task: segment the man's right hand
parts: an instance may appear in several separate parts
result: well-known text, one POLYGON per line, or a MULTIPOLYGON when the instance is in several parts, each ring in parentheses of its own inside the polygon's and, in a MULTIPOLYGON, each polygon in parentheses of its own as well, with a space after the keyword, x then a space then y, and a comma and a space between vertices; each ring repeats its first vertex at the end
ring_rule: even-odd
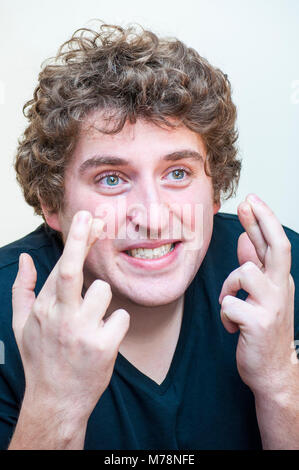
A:
POLYGON ((17 427, 10 448, 83 448, 85 431, 78 439, 80 433, 76 426, 86 428, 87 420, 110 381, 119 347, 129 327, 129 315, 124 309, 116 310, 104 322, 103 318, 112 298, 110 285, 106 282, 97 280, 89 287, 83 299, 81 295, 83 284, 83 265, 89 249, 98 237, 102 229, 102 221, 95 219, 86 211, 80 211, 75 216, 71 225, 62 255, 36 299, 34 292, 36 281, 36 272, 32 258, 27 254, 21 254, 19 270, 13 288, 13 327, 23 364, 26 383, 24 399, 17 427), (44 433, 39 429, 42 424, 37 414, 44 420, 48 417, 48 427, 53 426, 53 436, 44 437, 44 441, 37 437, 44 433), (60 434, 67 436, 65 442, 58 442, 60 434), (55 418, 61 433, 55 429, 55 418), (30 429, 35 424, 36 428, 30 429))

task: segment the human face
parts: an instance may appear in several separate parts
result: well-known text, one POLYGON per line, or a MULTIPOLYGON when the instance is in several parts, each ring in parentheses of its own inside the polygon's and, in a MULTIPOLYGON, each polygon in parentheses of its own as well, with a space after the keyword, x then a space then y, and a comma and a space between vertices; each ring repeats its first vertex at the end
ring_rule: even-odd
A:
POLYGON ((126 123, 122 131, 115 135, 102 134, 98 129, 103 125, 101 114, 94 111, 82 127, 75 151, 65 173, 65 201, 63 211, 48 218, 49 225, 61 232, 65 240, 73 217, 78 210, 88 210, 94 217, 99 216, 103 207, 107 210, 104 216, 106 227, 115 227, 113 236, 106 231, 89 251, 84 268, 84 285, 86 289, 95 279, 99 278, 109 283, 114 296, 123 301, 150 307, 169 304, 182 296, 194 277, 206 253, 211 238, 214 214, 220 207, 214 203, 211 178, 204 172, 205 146, 200 136, 183 126, 175 128, 162 128, 139 119, 135 124, 126 123), (137 258, 126 253, 133 245, 152 246, 178 239, 170 253, 152 260, 137 258), (123 210, 119 211, 120 203, 123 210))

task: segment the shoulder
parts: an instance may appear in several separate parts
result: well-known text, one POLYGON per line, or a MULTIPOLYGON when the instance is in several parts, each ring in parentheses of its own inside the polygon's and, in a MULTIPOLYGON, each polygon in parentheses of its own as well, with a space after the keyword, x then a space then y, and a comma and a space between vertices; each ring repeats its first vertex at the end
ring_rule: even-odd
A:
POLYGON ((48 248, 52 251, 59 242, 57 234, 52 230, 44 225, 46 224, 41 224, 37 229, 25 236, 9 244, 0 248, 0 270, 5 268, 18 262, 19 256, 23 252, 31 253, 37 255, 43 253, 44 249, 48 248))
POLYGON ((19 257, 21 253, 25 252, 30 254, 35 262, 40 266, 50 267, 50 269, 60 256, 63 248, 60 238, 57 232, 54 231, 44 224, 42 224, 35 230, 24 237, 0 248, 0 278, 3 271, 7 272, 14 266, 18 264, 19 257))
POLYGON ((214 217, 213 226, 213 230, 210 245, 208 251, 208 258, 212 260, 215 267, 217 266, 217 271, 226 277, 232 270, 238 267, 237 248, 238 239, 240 235, 244 230, 237 216, 237 215, 225 213, 217 213, 214 217))
MULTIPOLYGON (((224 213, 218 212, 214 217, 214 227, 213 238, 219 238, 223 240, 227 237, 231 238, 234 240, 239 237, 239 236, 244 230, 239 220, 238 216, 234 214, 224 213)), ((299 256, 299 234, 290 228, 283 225, 282 226, 291 244, 293 253, 299 256)))
POLYGON ((237 215, 228 213, 218 212, 214 217, 214 221, 213 238, 219 239, 219 241, 226 239, 226 238, 230 240, 238 238, 241 233, 245 231, 241 224, 237 215))
POLYGON ((42 224, 34 231, 22 238, 0 248, 0 304, 1 302, 0 316, 2 319, 8 315, 11 310, 11 289, 18 270, 18 263, 20 254, 24 252, 28 253, 33 259, 37 272, 36 294, 38 293, 62 252, 62 244, 57 233, 42 224))

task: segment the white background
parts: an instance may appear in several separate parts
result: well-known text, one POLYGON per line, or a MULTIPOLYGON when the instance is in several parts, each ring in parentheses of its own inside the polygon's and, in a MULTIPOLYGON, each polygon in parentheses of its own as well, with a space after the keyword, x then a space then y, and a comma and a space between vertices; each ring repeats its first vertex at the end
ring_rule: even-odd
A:
POLYGON ((42 62, 47 58, 55 55, 59 46, 78 28, 92 25, 91 19, 99 18, 108 23, 125 25, 131 22, 137 22, 159 34, 178 37, 228 74, 233 88, 233 97, 238 109, 239 146, 243 164, 242 175, 237 196, 222 206, 222 211, 236 213, 237 204, 250 192, 255 192, 269 204, 284 225, 299 232, 299 218, 297 208, 299 189, 298 175, 299 165, 299 0, 291 0, 121 0, 103 1, 99 0, 0 0, 0 105, 1 147, 0 170, 1 210, 0 246, 23 236, 42 222, 41 218, 33 215, 33 209, 25 204, 16 181, 12 165, 18 138, 24 130, 26 123, 22 113, 23 104, 31 98, 42 62))

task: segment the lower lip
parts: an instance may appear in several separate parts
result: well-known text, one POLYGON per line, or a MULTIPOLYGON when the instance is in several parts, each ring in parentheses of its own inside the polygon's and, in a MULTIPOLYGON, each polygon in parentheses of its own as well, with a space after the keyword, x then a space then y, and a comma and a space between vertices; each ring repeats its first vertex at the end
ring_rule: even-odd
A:
POLYGON ((123 252, 120 253, 120 256, 133 266, 144 269, 149 270, 160 270, 172 264, 176 260, 183 248, 182 246, 182 242, 177 242, 179 243, 175 243, 174 249, 170 252, 160 258, 150 259, 146 259, 133 257, 123 252))

